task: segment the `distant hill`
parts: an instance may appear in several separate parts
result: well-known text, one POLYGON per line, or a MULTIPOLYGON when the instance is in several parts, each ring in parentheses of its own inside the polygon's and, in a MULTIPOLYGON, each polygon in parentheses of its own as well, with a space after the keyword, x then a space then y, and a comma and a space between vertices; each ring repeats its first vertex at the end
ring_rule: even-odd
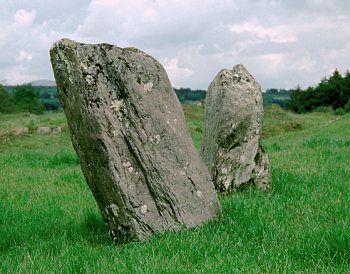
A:
POLYGON ((56 86, 56 85, 55 81, 49 80, 35 80, 37 81, 33 81, 28 84, 30 84, 34 87, 51 87, 56 86))

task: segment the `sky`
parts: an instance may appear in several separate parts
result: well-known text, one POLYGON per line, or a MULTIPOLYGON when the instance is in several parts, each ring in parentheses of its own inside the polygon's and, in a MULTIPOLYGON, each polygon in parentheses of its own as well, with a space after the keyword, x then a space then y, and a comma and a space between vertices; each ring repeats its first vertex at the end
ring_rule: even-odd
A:
POLYGON ((67 38, 86 43, 108 43, 124 47, 132 46, 144 51, 158 60, 165 68, 174 87, 189 87, 193 89, 206 89, 217 73, 224 68, 230 68, 239 63, 243 64, 264 89, 271 88, 293 88, 299 85, 303 88, 317 84, 322 77, 330 75, 336 67, 343 74, 350 68, 350 1, 341 0, 171 0, 9 0, 1 0, 0 19, 0 83, 14 85, 42 79, 54 80, 49 57, 49 51, 54 42, 62 38, 67 38))

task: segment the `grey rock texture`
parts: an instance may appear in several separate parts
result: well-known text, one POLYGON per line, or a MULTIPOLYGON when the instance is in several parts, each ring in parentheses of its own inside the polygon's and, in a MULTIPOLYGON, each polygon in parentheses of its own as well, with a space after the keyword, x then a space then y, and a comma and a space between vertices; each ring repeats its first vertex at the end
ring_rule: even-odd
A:
POLYGON ((221 210, 213 183, 207 170, 195 148, 187 130, 182 109, 163 67, 152 57, 135 48, 122 48, 106 44, 83 44, 64 39, 54 44, 50 52, 52 65, 60 97, 70 129, 72 142, 80 160, 82 171, 113 237, 124 235, 138 239, 143 239, 158 231, 195 227, 218 216, 221 210))
POLYGON ((42 126, 38 127, 36 131, 37 131, 37 133, 45 134, 53 132, 51 131, 53 130, 49 127, 42 126))
POLYGON ((23 128, 16 128, 13 130, 13 134, 16 136, 18 136, 29 132, 29 128, 25 128, 27 127, 23 128))
POLYGON ((262 149, 259 144, 263 120, 263 104, 262 100, 261 87, 249 72, 240 64, 235 66, 232 70, 224 69, 220 71, 209 86, 205 106, 205 126, 202 143, 201 154, 212 176, 216 188, 223 192, 235 191, 242 186, 252 182, 260 188, 267 189, 269 182, 269 161, 267 155, 262 149))

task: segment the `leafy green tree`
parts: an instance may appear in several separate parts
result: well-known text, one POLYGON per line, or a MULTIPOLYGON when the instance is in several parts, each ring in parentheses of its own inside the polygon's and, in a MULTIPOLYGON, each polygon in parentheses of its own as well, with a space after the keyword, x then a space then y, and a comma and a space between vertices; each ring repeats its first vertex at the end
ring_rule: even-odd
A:
POLYGON ((288 105, 288 108, 293 111, 299 113, 301 113, 306 112, 305 105, 306 92, 302 90, 300 86, 297 86, 296 88, 291 91, 290 97, 290 101, 288 105))
MULTIPOLYGON (((344 79, 343 77, 344 87, 344 98, 346 102, 345 105, 350 105, 350 71, 348 70, 345 74, 344 79)), ((345 109, 345 106, 344 107, 345 109)))
POLYGON ((350 113, 350 100, 345 104, 344 109, 344 110, 346 113, 350 113))
POLYGON ((193 90, 189 88, 182 88, 178 89, 174 88, 174 90, 178 98, 181 103, 187 102, 200 101, 204 99, 205 99, 206 93, 206 91, 204 90, 193 90))
POLYGON ((271 89, 267 89, 266 92, 267 93, 271 93, 276 94, 280 91, 276 88, 269 88, 271 89))
POLYGON ((326 86, 325 99, 324 99, 326 104, 332 106, 333 109, 343 108, 346 102, 346 100, 344 103, 344 98, 343 93, 344 95, 343 77, 342 76, 337 69, 336 69, 326 83, 326 86))
POLYGON ((20 85, 16 87, 15 88, 13 95, 13 100, 16 110, 22 112, 29 112, 37 114, 42 114, 44 111, 44 107, 40 100, 38 92, 29 84, 25 84, 27 85, 20 85))
POLYGON ((337 68, 329 78, 326 77, 321 80, 319 84, 314 87, 309 87, 305 90, 303 90, 299 87, 293 90, 291 94, 291 99, 289 103, 289 108, 294 111, 299 113, 304 112, 311 111, 325 107, 330 107, 334 110, 339 109, 344 109, 345 106, 350 99, 350 74, 348 71, 343 77, 337 68))
POLYGON ((0 84, 0 112, 5 113, 9 113, 14 112, 14 106, 10 95, 7 91, 4 86, 0 84))

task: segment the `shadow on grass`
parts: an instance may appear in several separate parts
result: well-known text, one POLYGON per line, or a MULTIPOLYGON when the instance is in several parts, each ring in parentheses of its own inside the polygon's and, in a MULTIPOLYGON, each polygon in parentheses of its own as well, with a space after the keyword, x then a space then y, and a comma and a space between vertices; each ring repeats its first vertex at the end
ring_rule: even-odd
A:
POLYGON ((87 212, 85 219, 81 222, 80 229, 82 235, 81 235, 89 244, 94 245, 112 245, 113 241, 109 234, 109 233, 108 229, 101 216, 91 212, 89 212, 88 214, 87 212))
POLYGON ((71 246, 77 245, 92 246, 109 246, 117 244, 124 244, 126 240, 115 243, 109 235, 108 230, 101 217, 96 213, 88 212, 82 220, 64 220, 64 215, 60 212, 54 212, 53 216, 61 216, 61 218, 53 217, 48 218, 45 214, 38 214, 29 218, 27 212, 16 212, 7 208, 4 213, 4 218, 0 218, 0 254, 16 253, 20 253, 24 251, 29 252, 51 254, 58 254, 71 246))

